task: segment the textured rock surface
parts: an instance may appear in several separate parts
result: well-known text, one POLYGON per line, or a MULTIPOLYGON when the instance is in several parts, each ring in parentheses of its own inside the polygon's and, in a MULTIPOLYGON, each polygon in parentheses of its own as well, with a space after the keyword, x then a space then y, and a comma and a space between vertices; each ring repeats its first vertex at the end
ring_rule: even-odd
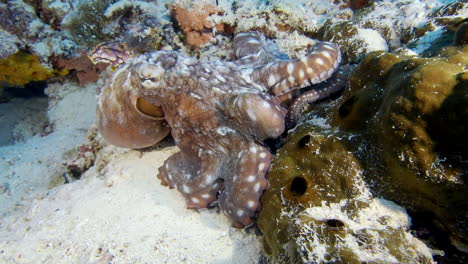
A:
MULTIPOLYGON (((373 194, 395 202, 407 208, 416 215, 424 214, 426 222, 436 223, 447 240, 462 251, 466 248, 468 222, 466 216, 468 205, 464 197, 467 192, 468 158, 466 151, 467 143, 465 125, 468 121, 468 91, 466 67, 468 59, 466 46, 443 48, 437 56, 427 58, 399 55, 383 52, 374 52, 366 56, 350 75, 348 88, 340 99, 325 105, 317 105, 308 115, 309 121, 292 133, 274 161, 273 169, 268 175, 271 186, 262 199, 264 208, 259 217, 259 226, 264 233, 266 251, 278 258, 295 256, 305 262, 314 262, 316 257, 304 254, 316 245, 317 237, 338 237, 323 234, 317 236, 327 225, 304 215, 303 210, 318 212, 322 202, 327 206, 342 199, 361 202, 358 212, 373 203, 357 199, 356 188, 351 187, 360 178, 370 186, 373 194), (300 231, 291 227, 299 221, 307 222, 300 231), (318 120, 325 124, 325 128, 307 124, 318 120), (311 234, 302 236, 300 244, 298 239, 307 226, 311 234)), ((327 239, 325 253, 343 257, 334 245, 334 240, 327 239)), ((411 256, 409 247, 397 258, 399 262, 407 262, 406 256, 411 256)), ((403 243, 413 244, 403 240, 381 246, 388 249, 403 243)), ((432 247, 451 251, 450 246, 434 243, 432 247)), ((373 225, 363 225, 363 231, 373 225)), ((357 261, 353 257, 345 261, 357 261)), ((446 258, 454 261, 453 255, 446 258)), ((417 261, 430 261, 426 258, 417 261)), ((348 252, 345 257, 353 256, 348 252)))
POLYGON ((362 177, 363 169, 359 161, 350 150, 346 141, 342 139, 345 135, 326 125, 303 124, 288 137, 287 142, 278 153, 271 171, 268 176, 271 186, 262 199, 263 209, 259 214, 258 224, 264 235, 265 251, 273 256, 273 261, 279 263, 327 263, 331 262, 354 263, 396 262, 405 263, 432 263, 432 257, 427 247, 420 241, 414 238, 406 229, 411 225, 404 209, 388 201, 373 198, 362 177))
POLYGON ((11 55, 5 59, 0 60, 0 86, 7 85, 17 86, 21 86, 33 81, 42 81, 54 76, 67 73, 69 72, 65 71, 56 71, 52 69, 41 64, 40 59, 38 56, 30 54, 23 52, 18 52, 11 55))
POLYGON ((465 214, 468 205, 463 198, 467 190, 466 184, 468 168, 466 164, 468 157, 466 151, 468 144, 465 125, 468 121, 468 107, 467 94, 468 75, 465 70, 468 60, 468 47, 452 47, 442 50, 440 56, 429 58, 408 57, 379 52, 368 55, 355 70, 350 79, 350 90, 356 91, 340 108, 335 120, 341 127, 366 130, 373 142, 378 143, 374 153, 381 158, 386 169, 384 173, 372 176, 382 194, 389 198, 415 210, 433 212, 441 223, 451 233, 455 240, 468 238, 468 223, 465 214))

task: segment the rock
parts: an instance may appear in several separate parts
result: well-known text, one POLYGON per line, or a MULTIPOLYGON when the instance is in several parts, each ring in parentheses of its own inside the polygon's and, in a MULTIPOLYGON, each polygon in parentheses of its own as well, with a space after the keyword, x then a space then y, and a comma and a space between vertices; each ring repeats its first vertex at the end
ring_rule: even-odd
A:
MULTIPOLYGON (((262 199, 263 208, 258 219, 258 225, 263 233, 265 250, 274 260, 297 263, 344 262, 349 263, 378 262, 374 259, 364 259, 369 255, 357 247, 345 246, 355 239, 373 248, 380 248, 396 258, 385 262, 398 262, 431 263, 430 255, 420 241, 409 235, 410 222, 405 222, 391 213, 376 208, 388 203, 375 197, 381 197, 403 206, 417 217, 424 215, 424 222, 430 223, 437 228, 422 236, 431 248, 445 250, 445 257, 438 256, 438 261, 453 261, 463 253, 440 241, 450 241, 458 250, 466 251, 468 235, 467 201, 468 143, 466 125, 468 121, 468 74, 465 69, 468 62, 468 46, 452 46, 440 50, 437 56, 425 58, 377 51, 366 56, 350 75, 348 87, 342 96, 333 102, 315 106, 305 117, 307 121, 293 131, 288 137, 285 144, 279 151, 268 176, 271 186, 262 199), (384 219, 399 219, 400 225, 386 225, 377 230, 372 222, 384 219), (359 214, 372 215, 367 223, 363 223, 359 214), (377 234, 379 239, 371 239, 367 234, 377 234), (318 119, 322 125, 313 125, 318 119)), ((392 204, 392 212, 400 207, 392 204)), ((421 234, 415 225, 415 234, 421 234)))
POLYGON ((46 80, 54 76, 61 75, 68 73, 67 71, 57 71, 48 67, 44 66, 40 61, 38 56, 23 52, 20 51, 0 61, 0 86, 6 85, 15 86, 22 86, 33 81, 41 81, 46 80))
POLYGON ((455 33, 454 42, 455 45, 464 45, 468 44, 468 21, 467 21, 463 23, 462 23, 456 31, 455 33))
POLYGON ((319 126, 307 123, 297 128, 293 133, 288 136, 287 143, 281 148, 274 161, 274 165, 268 176, 270 187, 265 193, 262 202, 263 208, 258 217, 258 225, 264 236, 264 247, 267 254, 271 255, 274 263, 364 263, 389 262, 412 263, 433 263, 429 249, 420 241, 412 236, 407 230, 410 224, 409 218, 404 209, 388 201, 373 198, 362 176, 363 168, 348 144, 344 134, 335 130, 328 126, 319 126))
POLYGON ((379 194, 416 212, 430 212, 434 214, 434 219, 446 230, 454 244, 461 248, 468 242, 468 220, 465 214, 468 208, 468 203, 464 197, 467 192, 468 156, 466 150, 468 143, 466 125, 468 121, 468 75, 465 68, 468 62, 468 46, 444 48, 437 57, 426 58, 403 56, 381 52, 375 52, 368 55, 351 74, 349 88, 344 97, 344 102, 334 114, 333 123, 344 129, 364 134, 372 147, 371 153, 380 162, 366 162, 373 173, 369 173, 368 180, 373 182, 379 194))
POLYGON ((185 7, 178 4, 172 5, 170 7, 172 13, 181 28, 184 32, 186 37, 186 41, 188 45, 193 46, 199 46, 208 42, 213 36, 212 31, 214 24, 210 21, 208 19, 209 16, 216 13, 218 11, 216 6, 209 4, 205 3, 203 4, 198 4, 194 6, 190 7, 185 7))
POLYGON ((365 28, 354 22, 350 21, 343 21, 345 22, 333 23, 328 23, 322 28, 323 36, 323 40, 332 41, 339 44, 342 51, 344 63, 356 62, 369 52, 381 50, 388 51, 389 47, 385 38, 377 30, 370 28, 365 28))
POLYGON ((20 42, 18 38, 15 36, 1 29, 0 30, 0 60, 5 59, 9 56, 17 52, 18 52, 18 46, 20 42))

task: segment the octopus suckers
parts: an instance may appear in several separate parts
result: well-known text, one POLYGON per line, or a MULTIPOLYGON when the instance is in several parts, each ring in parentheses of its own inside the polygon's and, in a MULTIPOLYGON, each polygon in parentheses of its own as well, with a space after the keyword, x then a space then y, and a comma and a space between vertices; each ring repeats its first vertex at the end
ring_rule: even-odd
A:
POLYGON ((247 206, 250 208, 254 208, 255 206, 255 202, 251 200, 250 199, 247 203, 247 206))
POLYGON ((260 153, 259 157, 263 159, 266 158, 267 154, 265 152, 261 152, 263 153, 260 153))
POLYGON ((312 84, 316 84, 320 82, 320 80, 319 76, 315 76, 311 81, 312 84))

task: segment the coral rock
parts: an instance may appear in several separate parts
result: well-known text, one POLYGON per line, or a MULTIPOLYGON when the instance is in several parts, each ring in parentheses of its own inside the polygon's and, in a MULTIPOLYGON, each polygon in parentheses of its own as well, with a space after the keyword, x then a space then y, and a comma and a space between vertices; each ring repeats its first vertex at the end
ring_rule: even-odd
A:
POLYGON ((268 176, 270 187, 265 193, 262 202, 263 208, 259 215, 258 225, 263 233, 265 250, 272 258, 274 263, 375 263, 381 261, 385 263, 397 262, 404 263, 433 263, 430 251, 422 242, 412 236, 407 230, 410 223, 404 209, 388 201, 373 198, 362 177, 363 169, 360 162, 350 150, 346 141, 342 139, 345 134, 338 133, 326 126, 319 126, 308 123, 300 126, 288 137, 287 142, 278 152, 268 176))
POLYGON ((7 85, 22 86, 30 82, 35 81, 40 81, 45 80, 56 75, 62 74, 62 75, 66 73, 66 71, 56 71, 50 68, 45 66, 40 62, 39 57, 21 51, 14 54, 3 60, 0 60, 0 82, 7 85))
POLYGON ((351 74, 349 88, 343 97, 345 101, 335 113, 334 123, 343 128, 367 135, 374 151, 368 155, 381 160, 384 170, 370 161, 370 171, 382 171, 369 176, 376 185, 379 192, 387 198, 419 212, 432 212, 436 219, 447 231, 455 245, 461 247, 468 242, 468 221, 465 216, 468 206, 465 196, 467 191, 468 157, 466 150, 468 146, 466 123, 468 123, 468 75, 465 68, 468 63, 468 46, 444 48, 437 57, 425 58, 402 56, 381 52, 370 53, 351 74))
POLYGON ((180 5, 171 5, 171 11, 175 17, 186 36, 186 41, 188 45, 194 46, 198 46, 202 44, 206 43, 213 37, 212 30, 214 24, 208 20, 208 16, 218 12, 215 6, 208 4, 204 4, 203 6, 199 6, 199 5, 188 8, 183 7, 180 5))
POLYGON ((95 64, 90 60, 85 52, 82 52, 80 56, 71 59, 59 58, 56 63, 55 67, 59 69, 64 69, 75 73, 77 78, 80 85, 83 85, 88 83, 98 81, 99 75, 108 65, 104 63, 95 64))

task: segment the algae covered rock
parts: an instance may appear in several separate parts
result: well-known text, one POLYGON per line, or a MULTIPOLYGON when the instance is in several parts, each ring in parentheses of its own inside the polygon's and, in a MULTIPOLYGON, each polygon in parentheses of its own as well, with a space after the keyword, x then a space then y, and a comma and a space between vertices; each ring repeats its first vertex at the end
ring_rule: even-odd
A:
POLYGON ((264 245, 266 253, 272 256, 274 263, 327 263, 331 262, 352 263, 402 262, 407 263, 432 263, 432 257, 428 249, 408 232, 409 218, 402 208, 390 202, 373 198, 362 178, 363 167, 343 139, 345 135, 335 131, 329 127, 310 124, 304 124, 288 137, 287 142, 278 153, 273 167, 269 175, 270 187, 262 199, 263 208, 258 219, 258 225, 264 236, 264 245))
MULTIPOLYGON (((336 112, 333 124, 365 134, 371 142, 375 143, 374 153, 382 163, 381 173, 370 174, 369 178, 377 183, 376 188, 381 195, 415 211, 431 212, 451 236, 452 242, 460 248, 466 243, 468 236, 468 219, 466 215, 468 203, 464 197, 467 192, 468 156, 466 150, 468 143, 466 125, 468 121, 468 75, 466 71, 468 60, 468 46, 444 48, 438 56, 430 58, 411 57, 379 52, 369 54, 354 71, 350 78, 350 86, 346 95, 346 101, 336 112)), ((370 168, 378 166, 369 164, 370 168)))
POLYGON ((343 60, 345 63, 356 62, 366 54, 373 51, 383 50, 388 52, 389 48, 387 41, 379 31, 371 27, 369 28, 364 27, 352 21, 342 21, 344 22, 326 24, 321 30, 323 33, 323 39, 329 41, 339 44, 343 54, 343 60))
POLYGON ((468 239, 468 203, 466 199, 468 167, 468 142, 466 126, 468 122, 468 74, 465 69, 468 62, 468 46, 452 46, 440 50, 437 56, 425 58, 377 51, 365 56, 349 77, 348 87, 342 96, 333 102, 316 106, 304 117, 310 119, 289 134, 284 146, 280 149, 268 176, 271 186, 262 199, 263 208, 259 216, 258 224, 264 235, 265 250, 277 262, 312 263, 334 262, 355 263, 429 263, 433 261, 425 246, 407 230, 415 228, 414 234, 421 235, 417 226, 412 226, 401 206, 407 208, 413 216, 426 218, 415 221, 430 223, 437 228, 420 238, 438 252, 445 252, 445 257, 437 256, 437 260, 459 261, 453 247, 447 242, 434 241, 434 236, 450 242, 459 250, 465 251, 468 239), (388 258, 384 260, 378 258, 383 251, 388 258), (322 126, 312 124, 321 119, 322 126), (376 197, 387 199, 398 205, 376 197))
POLYGON ((0 87, 5 85, 22 86, 33 81, 43 81, 54 76, 63 75, 69 73, 66 70, 62 71, 58 71, 50 68, 42 64, 39 57, 25 52, 20 51, 0 61, 0 87))

